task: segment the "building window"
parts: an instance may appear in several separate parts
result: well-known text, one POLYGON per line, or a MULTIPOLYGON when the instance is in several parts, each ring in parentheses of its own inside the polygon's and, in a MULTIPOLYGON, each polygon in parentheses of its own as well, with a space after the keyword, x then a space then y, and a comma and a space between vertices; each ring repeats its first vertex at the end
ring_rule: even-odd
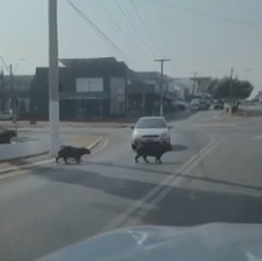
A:
POLYGON ((104 91, 103 80, 102 78, 77 78, 76 81, 76 92, 102 92, 104 91))

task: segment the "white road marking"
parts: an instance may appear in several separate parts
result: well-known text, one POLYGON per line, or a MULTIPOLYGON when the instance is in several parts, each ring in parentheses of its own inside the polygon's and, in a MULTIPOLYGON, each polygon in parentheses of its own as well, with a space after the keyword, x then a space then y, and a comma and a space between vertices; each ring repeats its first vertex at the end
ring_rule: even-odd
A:
POLYGON ((106 139, 101 146, 100 146, 91 154, 96 154, 97 153, 103 149, 108 145, 108 139, 106 139))
MULTIPOLYGON (((164 195, 168 192, 169 194, 170 185, 177 177, 177 175, 170 175, 160 183, 157 185, 142 198, 143 199, 138 200, 131 206, 125 211, 119 215, 111 222, 99 231, 99 233, 103 233, 117 228, 128 221, 130 217, 135 212, 140 209, 149 202, 154 200, 154 198, 158 195, 164 195)), ((192 157, 180 168, 175 172, 178 173, 185 173, 185 170, 189 170, 190 166, 200 162, 217 144, 214 140, 213 137, 211 141, 211 142, 201 150, 192 157)))
POLYGON ((215 119, 224 118, 220 116, 225 112, 223 111, 221 112, 219 112, 216 116, 212 117, 215 119))
POLYGON ((251 139, 257 140, 262 139, 262 135, 254 137, 251 139))
POLYGON ((239 125, 240 124, 234 123, 219 123, 215 122, 213 123, 196 123, 192 125, 195 127, 235 127, 239 125))
MULTIPOLYGON (((166 187, 149 202, 147 203, 147 207, 145 207, 141 208, 140 213, 135 215, 138 219, 142 219, 145 216, 162 200, 182 181, 183 177, 183 175, 189 174, 208 154, 222 142, 218 142, 220 143, 215 143, 213 144, 191 164, 180 172, 178 171, 179 174, 178 178, 174 179, 173 182, 166 187)), ((134 226, 135 226, 137 222, 131 221, 127 223, 129 224, 127 225, 134 226)))

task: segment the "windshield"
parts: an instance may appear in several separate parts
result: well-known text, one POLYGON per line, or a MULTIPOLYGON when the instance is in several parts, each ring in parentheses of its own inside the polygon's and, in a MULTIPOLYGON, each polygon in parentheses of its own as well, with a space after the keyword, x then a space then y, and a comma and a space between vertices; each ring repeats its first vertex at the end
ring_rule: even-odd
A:
POLYGON ((167 128, 167 126, 165 120, 161 119, 140 119, 137 123, 135 127, 136 128, 140 129, 155 128, 167 128))
MULTIPOLYGON (((0 0, 0 261, 32 261, 70 245, 123 227, 150 226, 188 228, 214 223, 262 224, 262 0, 0 0)), ((124 240, 108 241, 104 250, 94 243, 89 251, 90 256, 60 256, 60 260, 89 261, 120 260, 123 255, 122 247, 131 244, 138 246, 139 258, 133 258, 131 250, 126 260, 148 261, 142 251, 149 250, 155 251, 154 261, 166 261, 164 256, 158 255, 158 240, 163 236, 155 233, 155 241, 148 238, 146 233, 129 233, 124 240), (98 258, 97 252, 109 254, 104 258, 98 258)), ((208 261, 194 256, 194 250, 188 259, 180 259, 175 256, 167 259, 177 261, 208 261)), ((215 244, 220 232, 210 240, 207 232, 206 243, 215 244)), ((189 246, 185 242, 179 246, 181 251, 187 252, 189 246)), ((196 237, 192 236, 190 245, 203 242, 196 237)), ((210 256, 210 261, 219 260, 219 256, 210 256)), ((244 238, 250 233, 244 233, 240 236, 244 238)))

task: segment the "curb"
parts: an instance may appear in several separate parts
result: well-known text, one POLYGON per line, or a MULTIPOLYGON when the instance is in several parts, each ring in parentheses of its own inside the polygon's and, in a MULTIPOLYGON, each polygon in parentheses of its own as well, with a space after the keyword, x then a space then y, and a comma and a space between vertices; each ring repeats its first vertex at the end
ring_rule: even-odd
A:
MULTIPOLYGON (((54 162, 54 158, 50 159, 49 159, 37 162, 26 164, 23 166, 17 166, 11 167, 1 170, 0 171, 0 175, 5 174, 7 174, 11 172, 19 171, 23 170, 27 170, 39 167, 39 166, 47 164, 54 162)), ((99 145, 99 144, 102 140, 102 137, 99 137, 97 140, 87 147, 88 149, 92 150, 99 145)))

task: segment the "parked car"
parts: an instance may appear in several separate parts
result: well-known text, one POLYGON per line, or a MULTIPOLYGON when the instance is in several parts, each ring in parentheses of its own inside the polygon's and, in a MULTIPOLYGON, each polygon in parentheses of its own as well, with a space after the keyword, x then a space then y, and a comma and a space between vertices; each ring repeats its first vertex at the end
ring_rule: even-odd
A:
POLYGON ((12 120, 12 113, 9 111, 3 111, 1 112, 0 113, 0 120, 3 120, 1 121, 6 120, 12 120))
POLYGON ((190 111, 198 111, 200 108, 199 103, 200 105, 200 99, 193 99, 190 104, 189 109, 190 107, 190 111))
POLYGON ((222 110, 224 107, 224 103, 221 101, 215 101, 212 106, 213 109, 216 110, 222 110))
POLYGON ((198 99, 193 99, 190 104, 190 110, 193 111, 205 110, 209 110, 210 105, 209 101, 205 99, 200 99, 200 98, 198 99))
POLYGON ((197 103, 193 103, 195 104, 190 104, 190 111, 199 111, 200 107, 199 109, 199 104, 197 103))
POLYGON ((131 146, 134 151, 140 143, 155 143, 170 144, 171 146, 171 141, 170 128, 172 127, 168 127, 167 123, 164 117, 156 116, 151 117, 141 117, 133 128, 132 139, 131 146))
POLYGON ((204 100, 200 100, 199 103, 199 110, 209 110, 210 106, 209 102, 208 101, 203 99, 204 100))
POLYGON ((173 102, 174 107, 175 105, 176 110, 180 111, 184 111, 188 109, 188 104, 184 101, 177 101, 173 102))

